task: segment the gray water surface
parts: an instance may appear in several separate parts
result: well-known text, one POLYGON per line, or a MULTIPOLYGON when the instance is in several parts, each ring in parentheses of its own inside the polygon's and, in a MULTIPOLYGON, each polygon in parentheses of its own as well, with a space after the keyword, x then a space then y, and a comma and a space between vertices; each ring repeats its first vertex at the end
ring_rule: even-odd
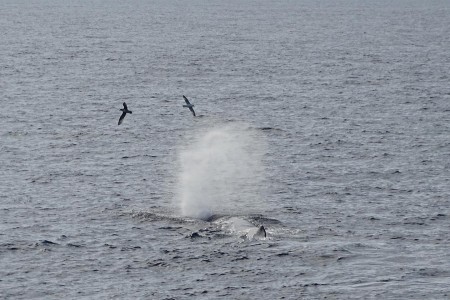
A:
POLYGON ((449 1, 136 1, 4 1, 0 3, 0 272, 0 298, 5 299, 219 299, 448 299, 450 295, 450 17, 449 1), (253 194, 230 187, 219 196, 243 200, 228 211, 213 211, 217 215, 237 216, 267 228, 268 239, 247 241, 210 222, 181 216, 177 201, 180 191, 181 155, 213 128, 218 130, 235 123, 259 138, 253 150, 263 152, 261 163, 266 169, 253 194), (185 94, 195 105, 197 118, 181 105, 185 94), (124 100, 133 114, 117 125, 124 100), (247 210, 250 199, 257 209, 247 210))

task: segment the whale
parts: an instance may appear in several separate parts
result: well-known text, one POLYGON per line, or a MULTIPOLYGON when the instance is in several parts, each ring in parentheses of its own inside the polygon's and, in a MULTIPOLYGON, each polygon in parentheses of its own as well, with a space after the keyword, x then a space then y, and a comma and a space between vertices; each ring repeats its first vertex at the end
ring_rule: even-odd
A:
POLYGON ((233 217, 220 217, 214 220, 213 219, 213 223, 217 224, 222 230, 231 234, 236 235, 241 238, 247 240, 263 239, 267 238, 267 233, 264 225, 256 226, 254 224, 242 217, 231 216, 233 217))
POLYGON ((255 240, 263 240, 270 239, 266 227, 262 225, 259 225, 262 219, 271 224, 278 223, 280 222, 274 219, 262 218, 252 215, 244 216, 211 214, 207 217, 198 219, 194 217, 170 215, 165 212, 145 211, 132 211, 130 213, 133 217, 150 221, 165 221, 169 223, 176 223, 176 226, 170 225, 159 229, 177 230, 181 230, 185 232, 186 229, 191 233, 186 236, 192 239, 209 238, 213 238, 217 235, 222 236, 224 235, 239 238, 250 241, 255 240), (182 224, 187 226, 178 226, 182 224))

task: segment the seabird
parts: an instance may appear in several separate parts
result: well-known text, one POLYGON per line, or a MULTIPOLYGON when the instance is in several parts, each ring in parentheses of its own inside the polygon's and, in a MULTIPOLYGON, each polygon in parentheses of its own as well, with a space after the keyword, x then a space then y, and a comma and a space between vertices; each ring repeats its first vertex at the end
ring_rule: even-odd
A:
POLYGON ((120 125, 123 121, 124 118, 127 113, 130 113, 131 115, 132 111, 128 110, 126 103, 124 101, 123 105, 124 107, 123 109, 119 109, 123 112, 119 119, 118 125, 120 125))
POLYGON ((192 112, 194 117, 195 117, 195 113, 194 108, 193 110, 194 105, 190 103, 188 99, 183 95, 183 97, 186 103, 187 104, 182 106, 184 107, 188 107, 191 112, 192 112))

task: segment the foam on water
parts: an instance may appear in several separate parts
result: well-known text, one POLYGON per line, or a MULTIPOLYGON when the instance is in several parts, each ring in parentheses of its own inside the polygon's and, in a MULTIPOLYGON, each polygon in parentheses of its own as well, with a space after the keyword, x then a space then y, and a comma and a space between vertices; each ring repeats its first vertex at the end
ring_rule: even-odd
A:
POLYGON ((264 146, 263 139, 246 126, 233 124, 229 125, 217 126, 208 130, 196 141, 180 153, 181 168, 179 178, 179 185, 178 198, 182 215, 197 218, 205 219, 214 214, 231 214, 244 212, 248 213, 256 211, 264 206, 262 193, 258 188, 264 177, 264 169, 261 162, 264 146))

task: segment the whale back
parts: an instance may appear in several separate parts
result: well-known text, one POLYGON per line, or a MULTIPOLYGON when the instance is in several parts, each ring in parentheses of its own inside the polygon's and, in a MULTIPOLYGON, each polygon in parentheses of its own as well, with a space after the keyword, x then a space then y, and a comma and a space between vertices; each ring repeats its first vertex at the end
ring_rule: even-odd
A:
POLYGON ((258 227, 253 224, 245 219, 240 217, 219 217, 213 221, 221 226, 223 230, 227 231, 233 234, 235 234, 245 239, 252 240, 258 238, 266 238, 267 234, 265 229, 262 225, 258 227))

